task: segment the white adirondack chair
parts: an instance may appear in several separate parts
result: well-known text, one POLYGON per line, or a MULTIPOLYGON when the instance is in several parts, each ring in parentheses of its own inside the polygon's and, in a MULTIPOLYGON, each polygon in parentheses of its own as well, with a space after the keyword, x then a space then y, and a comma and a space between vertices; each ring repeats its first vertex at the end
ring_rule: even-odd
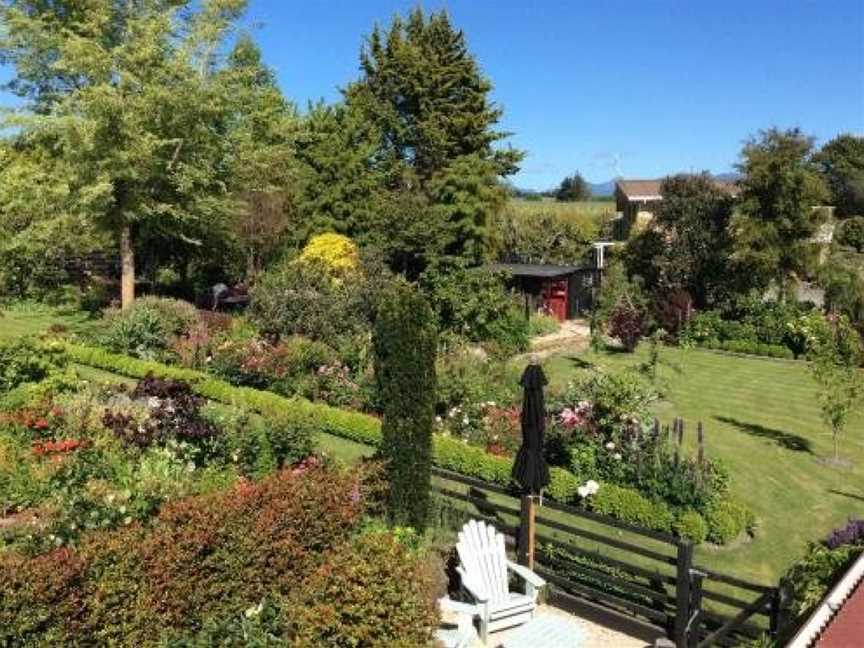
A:
POLYGON ((480 620, 480 634, 483 642, 488 641, 488 633, 524 623, 533 618, 539 589, 545 585, 545 580, 526 567, 516 564, 506 557, 504 536, 496 531, 494 527, 481 521, 470 520, 458 534, 457 550, 461 563, 457 570, 464 588, 475 600, 480 620), (509 590, 508 570, 514 572, 525 584, 525 594, 509 590))

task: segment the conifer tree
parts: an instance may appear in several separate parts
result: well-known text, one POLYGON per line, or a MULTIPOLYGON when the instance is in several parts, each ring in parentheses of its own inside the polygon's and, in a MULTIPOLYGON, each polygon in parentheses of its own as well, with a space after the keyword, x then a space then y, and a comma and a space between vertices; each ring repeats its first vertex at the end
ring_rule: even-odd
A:
POLYGON ((369 163, 387 192, 414 195, 410 198, 388 196, 378 207, 379 212, 401 212, 406 220, 420 226, 388 229, 388 234, 400 239, 391 256, 400 260, 395 264, 412 276, 420 271, 431 256, 454 255, 479 260, 485 251, 488 225, 493 213, 502 206, 507 196, 499 178, 514 173, 523 154, 510 148, 495 147, 507 135, 495 129, 502 112, 489 98, 492 86, 468 50, 464 34, 453 26, 445 11, 427 16, 418 7, 405 20, 397 16, 386 30, 375 27, 361 53, 362 77, 345 91, 347 108, 374 127, 375 151, 369 163))
POLYGON ((383 300, 374 331, 375 373, 383 414, 381 454, 386 462, 389 481, 388 509, 391 519, 398 524, 407 524, 422 530, 427 522, 431 468, 432 434, 436 385, 435 362, 437 347, 437 337, 432 310, 422 294, 408 284, 396 283, 383 300))

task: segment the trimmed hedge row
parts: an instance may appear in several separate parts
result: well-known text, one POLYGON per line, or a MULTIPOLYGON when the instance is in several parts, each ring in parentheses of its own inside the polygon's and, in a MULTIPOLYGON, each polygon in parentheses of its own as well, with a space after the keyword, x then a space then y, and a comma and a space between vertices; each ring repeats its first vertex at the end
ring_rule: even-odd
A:
MULTIPOLYGON (((375 447, 382 443, 381 421, 376 417, 309 401, 298 397, 288 398, 273 393, 252 388, 235 386, 202 372, 128 357, 96 348, 73 344, 65 344, 71 361, 134 378, 142 378, 150 373, 158 377, 187 381, 195 392, 208 399, 289 421, 313 434, 321 432, 375 447)), ((432 455, 434 465, 469 477, 507 487, 511 482, 512 459, 489 454, 482 449, 452 437, 434 434, 432 455)), ((627 522, 660 531, 675 529, 675 515, 665 503, 652 501, 633 489, 604 483, 589 503, 592 510, 627 522)), ((547 495, 558 502, 569 503, 577 499, 577 490, 582 483, 576 475, 560 467, 551 467, 547 495)), ((728 515, 724 515, 723 524, 711 524, 711 539, 727 538, 733 531, 728 515)), ((729 503, 734 510, 740 507, 729 503)))
POLYGON ((744 355, 752 355, 780 359, 794 360, 795 356, 792 350, 783 345, 768 344, 740 339, 738 340, 728 340, 724 341, 710 340, 700 343, 699 347, 714 350, 744 355))

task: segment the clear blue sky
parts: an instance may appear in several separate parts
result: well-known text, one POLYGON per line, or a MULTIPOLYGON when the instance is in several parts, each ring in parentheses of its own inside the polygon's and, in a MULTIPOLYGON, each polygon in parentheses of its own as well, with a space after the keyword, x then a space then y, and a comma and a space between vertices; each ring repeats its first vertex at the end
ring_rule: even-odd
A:
MULTIPOLYGON (((761 128, 798 126, 823 141, 844 130, 864 135, 864 0, 653 1, 649 0, 439 0, 420 3, 428 10, 447 8, 455 24, 465 30, 469 46, 495 87, 494 97, 504 108, 503 128, 513 132, 512 144, 529 152, 515 183, 522 187, 546 188, 576 169, 594 183, 620 174, 630 177, 654 177, 681 170, 730 171, 744 139, 761 128)), ((302 106, 313 99, 337 100, 338 88, 358 76, 358 49, 376 21, 386 23, 394 13, 408 11, 417 2, 378 0, 251 0, 247 21, 263 48, 265 59, 276 71, 284 93, 302 106)))

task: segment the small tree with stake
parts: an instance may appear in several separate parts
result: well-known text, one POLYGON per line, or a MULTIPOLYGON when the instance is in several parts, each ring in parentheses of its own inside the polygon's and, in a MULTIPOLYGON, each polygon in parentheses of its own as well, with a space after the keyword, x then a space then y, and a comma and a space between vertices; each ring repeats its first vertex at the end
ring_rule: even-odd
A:
POLYGON ((386 462, 389 480, 388 511, 392 522, 422 529, 426 524, 429 500, 432 435, 436 385, 435 362, 437 350, 437 333, 431 308, 422 295, 408 285, 400 283, 393 286, 384 297, 374 329, 375 373, 383 416, 383 442, 380 453, 386 462))
POLYGON ((832 315, 832 336, 818 344, 812 354, 812 374, 819 387, 818 395, 823 420, 832 431, 833 443, 833 463, 839 463, 839 438, 846 426, 849 417, 864 395, 864 382, 859 366, 861 358, 861 346, 858 334, 841 315, 832 315))

